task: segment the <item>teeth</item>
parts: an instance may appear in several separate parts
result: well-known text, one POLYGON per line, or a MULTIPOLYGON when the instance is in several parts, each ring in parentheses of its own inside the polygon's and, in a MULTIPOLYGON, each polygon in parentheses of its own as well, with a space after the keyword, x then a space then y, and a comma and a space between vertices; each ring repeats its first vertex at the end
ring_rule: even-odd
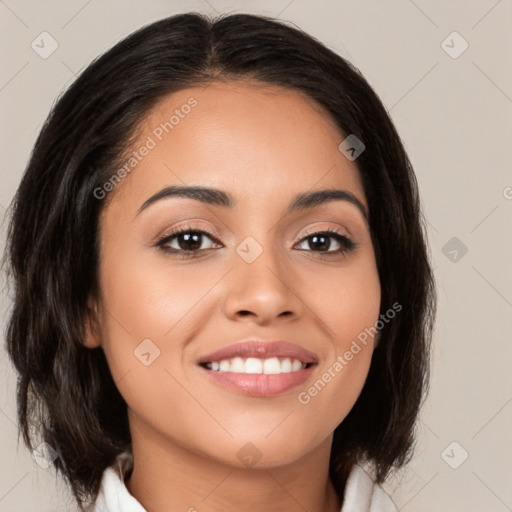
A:
POLYGON ((281 362, 281 371, 284 373, 290 373, 292 370, 292 363, 290 359, 288 358, 287 358, 282 361, 281 362))
POLYGON ((300 370, 302 366, 302 364, 299 360, 295 359, 294 359, 292 363, 292 372, 300 370))
MULTIPOLYGON (((240 357, 235 357, 235 358, 231 360, 231 364, 228 369, 228 371, 237 372, 237 373, 241 373, 245 372, 245 364, 244 360, 240 357)), ((228 363, 229 365, 229 360, 228 363)))
POLYGON ((235 357, 235 358, 207 363, 207 368, 215 371, 236 373, 259 374, 275 374, 295 372, 300 370, 306 368, 306 364, 297 359, 283 358, 274 357, 262 360, 262 359, 251 357, 245 359, 241 357, 235 357))
MULTIPOLYGON (((255 358, 248 358, 245 362, 245 368, 243 373, 259 374, 263 373, 263 365, 262 360, 255 358)), ((230 367, 229 361, 227 361, 229 366, 228 367, 228 372, 231 368, 230 367)))
POLYGON ((265 359, 263 365, 263 373, 268 374, 277 374, 281 373, 281 365, 279 359, 276 357, 274 357, 269 359, 265 359))
POLYGON ((224 360, 220 361, 220 371, 221 371, 225 372, 230 370, 230 361, 228 360, 224 360))

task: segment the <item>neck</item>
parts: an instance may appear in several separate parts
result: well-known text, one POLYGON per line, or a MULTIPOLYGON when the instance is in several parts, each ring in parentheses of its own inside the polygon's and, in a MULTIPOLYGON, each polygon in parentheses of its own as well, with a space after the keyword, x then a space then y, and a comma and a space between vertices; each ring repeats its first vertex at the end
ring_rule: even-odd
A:
POLYGON ((304 457, 290 464, 266 468, 239 468, 188 450, 166 438, 158 437, 141 422, 136 421, 131 425, 134 466, 132 473, 125 482, 129 491, 144 507, 149 512, 233 512, 250 508, 251 512, 276 512, 284 510, 288 512, 340 512, 341 503, 329 478, 329 459, 332 438, 330 437, 304 457))

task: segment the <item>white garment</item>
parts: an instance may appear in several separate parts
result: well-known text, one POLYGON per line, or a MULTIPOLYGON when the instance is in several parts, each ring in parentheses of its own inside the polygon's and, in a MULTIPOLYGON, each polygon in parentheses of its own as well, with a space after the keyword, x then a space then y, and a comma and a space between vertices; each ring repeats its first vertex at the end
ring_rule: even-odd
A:
MULTIPOLYGON (((129 492, 124 483, 124 475, 132 468, 133 462, 132 453, 124 452, 117 457, 115 464, 104 471, 98 495, 95 503, 85 507, 86 512, 147 512, 144 508, 129 492)), ((398 512, 398 510, 390 497, 370 476, 361 466, 355 465, 350 472, 345 489, 344 500, 341 512, 398 512)))

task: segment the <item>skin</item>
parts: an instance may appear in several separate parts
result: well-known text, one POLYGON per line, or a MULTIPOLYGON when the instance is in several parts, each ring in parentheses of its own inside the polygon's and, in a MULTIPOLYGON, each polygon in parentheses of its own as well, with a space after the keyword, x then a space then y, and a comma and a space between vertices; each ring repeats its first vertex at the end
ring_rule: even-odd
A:
MULTIPOLYGON (((348 349, 359 333, 379 320, 380 284, 368 226, 357 206, 339 199, 286 216, 286 208, 297 194, 331 187, 349 191, 368 209, 358 168, 337 149, 344 136, 330 117, 312 100, 296 91, 238 80, 185 89, 163 98, 141 124, 136 148, 141 146, 154 129, 192 97, 199 103, 174 127, 157 145, 115 189, 100 218, 100 301, 90 304, 98 321, 88 326, 87 347, 103 347, 115 383, 126 402, 134 452, 134 470, 125 485, 149 512, 247 510, 255 512, 292 511, 339 511, 341 506, 327 474, 333 431, 353 407, 366 379, 374 346, 373 339, 306 405, 299 403, 297 394, 309 388, 348 349), (201 356, 250 336, 292 341, 317 354, 319 363, 307 383, 273 398, 250 397, 211 383, 195 362, 201 356), (212 186, 231 193, 238 201, 234 209, 210 205, 188 198, 173 197, 159 200, 137 215, 137 211, 148 198, 168 185, 212 186), (185 225, 215 231, 218 242, 203 235, 200 256, 182 259, 155 246, 156 240, 185 225), (346 254, 324 255, 343 247, 332 237, 328 248, 318 250, 311 242, 310 233, 319 233, 333 227, 358 244, 346 254), (147 367, 133 355, 138 345, 148 337, 160 349, 160 355, 147 367), (235 250, 248 235, 258 242, 264 251, 250 265, 235 250), (249 468, 236 455, 247 442, 259 449, 262 458, 249 468)), ((175 239, 167 244, 177 250, 189 247, 175 239)))

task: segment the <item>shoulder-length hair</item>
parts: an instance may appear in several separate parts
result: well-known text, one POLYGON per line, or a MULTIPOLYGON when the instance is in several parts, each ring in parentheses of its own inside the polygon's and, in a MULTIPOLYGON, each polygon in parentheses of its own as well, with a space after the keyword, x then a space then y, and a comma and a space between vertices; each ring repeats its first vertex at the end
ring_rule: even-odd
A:
POLYGON ((426 244, 427 235, 414 172, 400 139, 382 103, 357 68, 302 31, 266 17, 242 14, 222 16, 214 20, 194 12, 165 18, 137 30, 91 63, 54 105, 38 137, 10 209, 6 261, 15 292, 6 332, 7 351, 18 373, 17 402, 20 433, 30 450, 36 433, 59 453, 54 466, 65 478, 78 502, 96 496, 103 472, 131 443, 125 403, 112 379, 103 351, 83 346, 88 299, 98 297, 98 217, 106 202, 93 192, 106 183, 123 160, 140 122, 156 103, 171 92, 217 80, 249 79, 303 92, 324 108, 345 135, 354 134, 367 148, 356 160, 369 206, 369 224, 381 286, 381 314, 398 302, 403 310, 382 329, 379 346, 374 351, 367 380, 352 410, 335 430, 330 461, 330 476, 342 500, 344 482, 352 463, 365 460, 373 464, 380 484, 391 470, 405 465, 412 454, 417 416, 428 386, 430 346, 436 307, 435 285, 426 244))

